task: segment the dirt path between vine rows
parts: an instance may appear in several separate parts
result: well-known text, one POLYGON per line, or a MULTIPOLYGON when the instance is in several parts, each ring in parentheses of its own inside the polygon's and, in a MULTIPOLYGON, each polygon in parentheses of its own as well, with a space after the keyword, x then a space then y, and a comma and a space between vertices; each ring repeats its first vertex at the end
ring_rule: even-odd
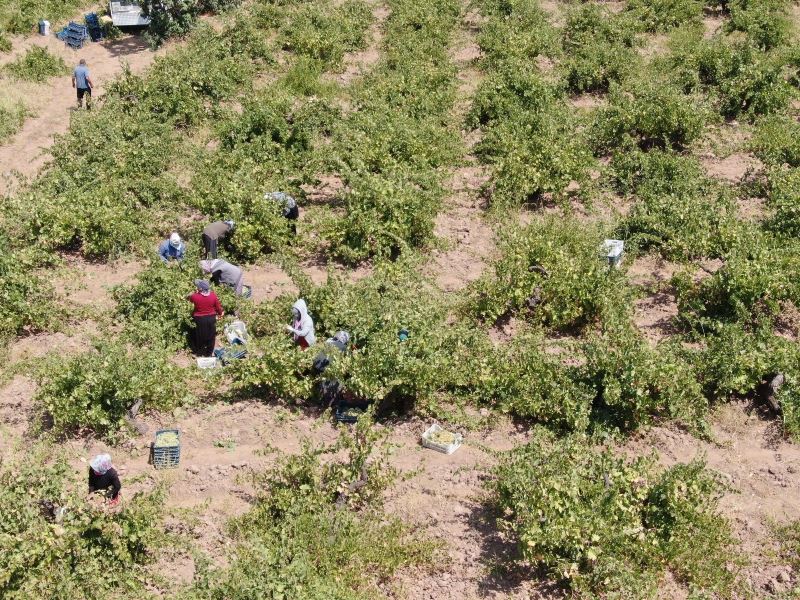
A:
POLYGON ((477 65, 481 53, 476 39, 483 17, 475 11, 469 11, 464 16, 456 39, 450 50, 450 57, 457 68, 457 97, 453 112, 454 127, 459 127, 463 145, 466 151, 461 164, 455 168, 447 184, 450 193, 445 199, 443 208, 436 218, 434 232, 446 244, 446 248, 434 251, 428 269, 441 289, 446 292, 456 292, 480 277, 485 266, 485 262, 494 250, 494 231, 484 219, 484 199, 481 191, 489 178, 488 169, 479 163, 472 151, 478 139, 475 132, 466 131, 465 118, 471 106, 474 95, 484 76, 477 65))
MULTIPOLYGON (((48 148, 52 145, 55 135, 65 133, 69 126, 72 115, 76 108, 76 96, 71 84, 71 74, 52 78, 45 84, 33 86, 19 86, 20 99, 29 106, 35 115, 25 121, 20 131, 0 147, 0 195, 12 193, 18 186, 17 177, 33 178, 49 159, 48 148)), ((127 35, 116 41, 94 43, 88 42, 81 50, 72 50, 54 36, 46 37, 36 36, 15 40, 13 52, 3 58, 3 62, 9 62, 32 47, 39 46, 64 59, 70 69, 82 58, 86 59, 92 79, 96 86, 94 95, 96 99, 103 94, 107 84, 123 71, 124 65, 128 64, 132 72, 139 73, 151 65, 155 57, 168 51, 170 44, 155 52, 151 51, 141 36, 127 35)))

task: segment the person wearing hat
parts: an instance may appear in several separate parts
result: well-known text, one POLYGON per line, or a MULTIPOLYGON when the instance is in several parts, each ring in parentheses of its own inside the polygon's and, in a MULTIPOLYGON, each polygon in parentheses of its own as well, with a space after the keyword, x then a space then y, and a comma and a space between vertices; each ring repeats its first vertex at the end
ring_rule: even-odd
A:
POLYGON ((186 248, 185 244, 177 232, 173 232, 168 239, 162 241, 158 249, 158 253, 162 261, 167 265, 172 259, 178 262, 182 261, 185 255, 186 248))
POLYGON ((202 239, 204 250, 204 259, 217 259, 218 241, 224 238, 235 229, 235 224, 233 220, 228 220, 224 221, 216 221, 206 226, 203 231, 202 239))
POLYGON ((299 209, 295 199, 290 195, 280 191, 266 193, 263 199, 275 202, 279 205, 283 216, 288 222, 290 232, 295 236, 297 232, 296 223, 299 217, 299 209))
POLYGON ((119 502, 121 485, 116 469, 114 468, 109 454, 101 454, 94 457, 90 462, 88 482, 89 493, 101 491, 109 491, 110 506, 114 506, 119 502))
POLYGON ((198 357, 209 357, 213 355, 216 337, 216 319, 224 316, 224 312, 217 296, 211 289, 210 284, 203 279, 195 280, 196 291, 186 297, 194 306, 192 317, 195 324, 195 352, 198 357))

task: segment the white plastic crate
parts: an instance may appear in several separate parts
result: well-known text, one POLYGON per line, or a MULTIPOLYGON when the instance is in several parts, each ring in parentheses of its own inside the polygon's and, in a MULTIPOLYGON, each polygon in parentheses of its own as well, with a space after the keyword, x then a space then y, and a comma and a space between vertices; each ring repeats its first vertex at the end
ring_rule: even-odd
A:
POLYGON ((619 267, 624 253, 624 240, 606 239, 601 245, 600 251, 601 253, 601 257, 607 261, 610 266, 619 267))
POLYGON ((214 369, 217 365, 217 357, 198 357, 196 358, 198 368, 203 369, 214 369))
POLYGON ((422 444, 424 447, 432 449, 449 455, 456 451, 460 446, 463 440, 462 434, 455 434, 455 440, 453 443, 447 444, 438 443, 432 439, 433 434, 444 431, 438 424, 434 424, 422 434, 422 444))

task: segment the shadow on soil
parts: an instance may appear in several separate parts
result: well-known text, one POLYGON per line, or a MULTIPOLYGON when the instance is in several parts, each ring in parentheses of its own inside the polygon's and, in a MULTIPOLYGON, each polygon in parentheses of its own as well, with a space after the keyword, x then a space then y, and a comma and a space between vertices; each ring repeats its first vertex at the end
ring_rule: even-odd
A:
POLYGON ((534 582, 536 593, 533 597, 567 598, 566 590, 556 583, 548 581, 544 572, 533 567, 529 563, 522 561, 517 545, 498 532, 496 521, 499 515, 493 508, 484 504, 479 504, 466 517, 469 527, 480 535, 479 550, 479 562, 487 567, 487 572, 483 580, 479 582, 479 589, 482 597, 489 597, 495 594, 511 594, 519 590, 523 584, 530 581, 534 582))
POLYGON ((141 34, 137 33, 132 35, 128 35, 118 40, 106 42, 105 45, 111 55, 117 57, 122 57, 142 52, 150 49, 149 45, 141 34))

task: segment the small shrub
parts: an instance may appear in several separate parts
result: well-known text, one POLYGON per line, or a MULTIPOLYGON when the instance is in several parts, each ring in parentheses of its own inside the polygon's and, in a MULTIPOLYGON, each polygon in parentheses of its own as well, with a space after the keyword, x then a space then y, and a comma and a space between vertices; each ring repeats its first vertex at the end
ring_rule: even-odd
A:
POLYGON ((614 16, 606 10, 595 4, 586 4, 568 13, 563 33, 563 45, 566 55, 563 67, 568 88, 575 93, 599 91, 607 91, 612 82, 618 83, 634 69, 638 60, 638 55, 633 48, 636 42, 635 34, 630 20, 614 16))
POLYGON ((702 17, 703 0, 629 0, 625 9, 630 11, 646 31, 654 32, 663 31, 689 23, 698 23, 702 17))
POLYGON ((187 399, 182 369, 172 363, 168 354, 162 351, 143 348, 130 348, 119 342, 106 342, 83 354, 54 360, 46 365, 38 374, 40 387, 35 400, 40 409, 52 423, 52 430, 56 435, 73 434, 86 429, 111 439, 115 438, 124 427, 126 413, 136 401, 143 400, 142 410, 170 409, 187 399))
POLYGON ((636 195, 636 202, 619 227, 617 234, 637 249, 657 248, 668 258, 684 260, 705 256, 720 257, 731 242, 731 232, 736 226, 735 207, 732 199, 721 186, 704 175, 697 159, 655 150, 647 153, 639 151, 619 152, 614 155, 612 164, 620 190, 636 195))
POLYGON ((695 284, 686 276, 678 276, 675 281, 678 287, 678 299, 682 317, 695 328, 712 327, 715 321, 753 323, 764 317, 771 318, 779 313, 781 301, 789 300, 797 303, 800 299, 800 287, 797 282, 800 275, 800 259, 796 253, 795 243, 772 237, 768 234, 751 234, 742 236, 725 256, 725 264, 712 275, 695 284))
POLYGON ((35 263, 27 258, 22 252, 14 252, 7 250, 8 240, 0 237, 0 276, 0 303, 3 308, 0 314, 0 345, 5 344, 12 337, 26 332, 35 333, 54 327, 64 317, 63 312, 54 305, 55 290, 45 280, 33 273, 35 263))
POLYGON ((608 327, 603 333, 590 337, 583 349, 586 357, 586 363, 583 369, 585 383, 596 391, 592 419, 597 425, 625 430, 631 430, 647 424, 655 417, 669 417, 698 432, 704 432, 707 403, 691 361, 684 358, 679 347, 663 344, 652 350, 638 332, 627 325, 608 327))
POLYGON ((396 173, 381 175, 365 173, 355 175, 349 179, 349 188, 344 194, 342 199, 347 209, 346 216, 337 223, 332 234, 332 240, 338 255, 350 262, 357 262, 373 256, 384 257, 397 257, 401 252, 410 248, 422 248, 433 240, 434 219, 440 208, 441 189, 436 181, 430 181, 423 187, 419 182, 409 178, 403 170, 396 173))
POLYGON ((730 17, 725 26, 728 31, 743 31, 756 46, 765 50, 769 50, 786 44, 789 40, 791 29, 791 22, 787 13, 788 2, 784 0, 731 0, 729 7, 730 17))
POLYGON ((482 83, 476 95, 467 123, 474 127, 483 125, 484 135, 475 150, 482 162, 492 166, 492 206, 502 209, 510 209, 539 198, 544 193, 564 194, 571 181, 588 182, 588 172, 592 159, 581 136, 575 134, 576 123, 559 92, 528 67, 507 66, 491 75, 482 83))
POLYGON ((21 128, 27 117, 31 114, 23 102, 18 101, 14 102, 7 102, 0 105, 0 143, 6 140, 18 132, 21 128))
POLYGON ((616 86, 611 89, 609 106, 598 110, 589 135, 596 152, 603 154, 618 148, 624 148, 633 143, 642 147, 683 148, 699 137, 706 120, 703 110, 691 97, 683 95, 673 87, 652 82, 642 82, 628 94, 616 86))
POLYGON ((789 398, 790 421, 794 421, 795 413, 791 411, 796 407, 792 399, 796 389, 795 385, 796 377, 800 372, 800 364, 797 349, 791 342, 773 334, 769 327, 762 326, 750 327, 739 324, 731 324, 721 323, 716 326, 714 333, 705 337, 706 347, 698 358, 698 370, 706 395, 714 402, 726 402, 732 397, 741 397, 755 392, 764 380, 780 372, 789 375, 790 382, 783 391, 789 398))
POLYGON ((765 226, 769 229, 780 234, 796 237, 800 236, 800 168, 776 168, 769 170, 767 178, 767 186, 768 190, 767 201, 773 211, 766 221, 765 226))
POLYGON ((158 47, 169 38, 188 34, 194 27, 200 14, 207 12, 219 12, 238 5, 241 0, 142 0, 140 4, 144 12, 151 20, 146 36, 152 47, 158 47))
POLYGON ((794 373, 790 373, 787 381, 777 395, 777 401, 781 409, 781 416, 786 435, 796 442, 800 442, 800 370, 796 370, 794 373))
POLYGON ((244 600, 255 597, 284 598, 288 589, 294 598, 358 600, 382 596, 382 583, 388 580, 401 568, 429 566, 436 553, 436 545, 419 537, 397 519, 388 518, 376 509, 380 506, 380 493, 391 481, 392 473, 385 468, 385 456, 376 445, 378 437, 371 427, 371 415, 362 416, 352 433, 344 430, 335 445, 316 447, 306 444, 299 455, 283 458, 274 469, 254 477, 258 495, 250 511, 231 521, 229 528, 233 541, 227 567, 210 568, 202 566, 186 598, 212 600, 244 600))
POLYGON ((777 539, 780 547, 779 554, 780 558, 787 563, 797 572, 800 568, 800 518, 774 528, 774 535, 777 539))
POLYGON ((120 510, 111 512, 91 506, 86 500, 86 471, 81 472, 80 484, 74 485, 74 470, 63 456, 52 447, 27 443, 24 452, 19 448, 14 455, 7 446, 0 468, 0 511, 4 515, 0 541, 0 595, 11 600, 30 598, 64 598, 83 599, 112 596, 120 591, 139 597, 146 595, 156 579, 148 569, 166 547, 168 541, 161 525, 166 495, 163 487, 148 493, 139 492, 125 498, 120 510), (41 514, 43 500, 67 509, 60 523, 51 523, 41 514))
POLYGON ((480 359, 466 365, 474 390, 472 396, 478 402, 535 422, 557 431, 584 431, 588 429, 594 391, 579 380, 573 370, 562 365, 559 357, 546 353, 542 338, 528 334, 517 336, 507 344, 477 352, 480 359))
POLYGON ((42 83, 51 77, 67 74, 69 71, 63 59, 50 53, 45 47, 33 46, 26 51, 26 53, 4 67, 6 72, 15 79, 42 83))
POLYGON ((770 165, 778 165, 786 164, 792 167, 800 167, 800 125, 795 120, 783 115, 773 115, 758 120, 750 147, 759 159, 770 165))
POLYGON ((347 0, 339 6, 335 6, 322 3, 312 3, 299 6, 296 12, 287 16, 281 31, 281 38, 284 49, 317 60, 330 67, 336 68, 340 67, 345 53, 361 49, 366 45, 368 28, 372 18, 371 7, 361 0, 347 0))
POLYGON ((193 278, 201 278, 201 272, 194 257, 198 256, 194 253, 185 259, 180 268, 164 265, 159 261, 151 263, 148 268, 138 274, 136 283, 117 287, 112 292, 117 303, 116 313, 124 319, 126 336, 135 344, 146 345, 154 345, 170 349, 185 347, 186 340, 191 331, 191 304, 185 300, 186 296, 194 291, 193 278))
MULTIPOLYGON (((739 65, 728 73, 719 84, 719 101, 721 114, 727 118, 734 118, 743 115, 752 121, 756 116, 775 114, 786 108, 792 95, 791 88, 784 78, 781 63, 766 59, 756 61, 739 65)), ((739 55, 739 59, 746 55, 739 55)))
POLYGON ((83 4, 82 0, 0 0, 0 34, 30 34, 37 28, 39 19, 46 19, 53 23, 69 19, 77 13, 83 4))
POLYGON ((577 593, 595 597, 644 597, 655 594, 666 568, 678 574, 678 579, 700 593, 730 595, 737 588, 736 576, 729 571, 737 562, 736 544, 727 521, 718 513, 719 481, 699 462, 676 466, 658 474, 652 460, 619 458, 609 450, 594 448, 582 436, 570 436, 560 440, 538 428, 530 443, 508 453, 494 472, 495 479, 489 483, 495 506, 501 514, 499 525, 517 541, 523 558, 543 570, 547 577, 565 582, 577 593))
POLYGON ((482 3, 482 12, 490 18, 481 29, 478 39, 478 43, 484 55, 484 60, 494 67, 507 62, 530 62, 538 56, 551 53, 557 48, 557 33, 537 0, 488 0, 482 3))
POLYGON ((491 273, 479 280, 471 287, 468 311, 480 319, 491 323, 505 313, 519 314, 555 328, 579 327, 603 318, 609 309, 625 311, 628 304, 620 290, 624 289, 621 272, 614 269, 609 270, 600 259, 599 248, 604 238, 601 231, 589 229, 575 221, 553 217, 540 219, 523 228, 512 228, 504 233, 500 248, 500 258, 495 262, 491 273))

